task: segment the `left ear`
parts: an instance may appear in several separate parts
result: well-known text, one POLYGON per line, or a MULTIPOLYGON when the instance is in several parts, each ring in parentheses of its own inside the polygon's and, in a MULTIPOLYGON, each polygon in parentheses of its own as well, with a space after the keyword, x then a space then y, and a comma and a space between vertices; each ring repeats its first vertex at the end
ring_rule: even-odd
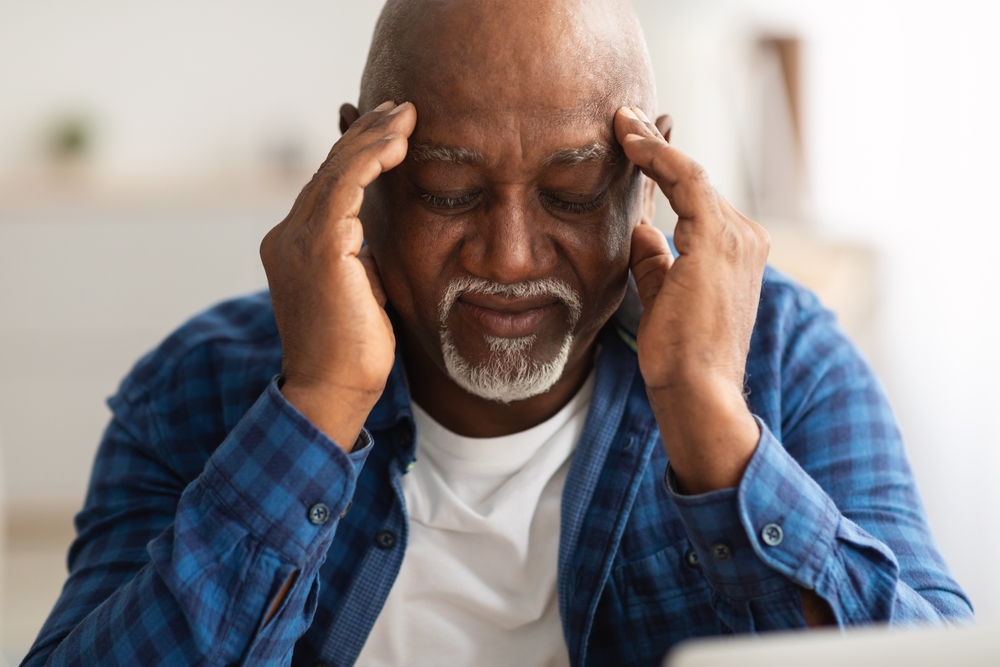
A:
POLYGON ((340 109, 340 117, 339 126, 342 134, 346 133, 350 127, 360 116, 359 110, 353 105, 349 103, 344 103, 340 109))
MULTIPOLYGON (((642 174, 643 184, 643 197, 642 212, 640 220, 640 224, 648 224, 652 225, 655 217, 655 199, 657 184, 650 178, 642 174)), ((672 118, 665 114, 658 117, 654 123, 657 129, 667 142, 669 142, 673 123, 672 118)))
POLYGON ((641 215, 639 224, 653 224, 655 213, 655 205, 656 183, 644 174, 641 174, 642 184, 642 204, 641 215))
POLYGON ((667 142, 669 143, 673 124, 672 119, 669 115, 665 114, 658 117, 655 122, 655 125, 657 129, 667 142))

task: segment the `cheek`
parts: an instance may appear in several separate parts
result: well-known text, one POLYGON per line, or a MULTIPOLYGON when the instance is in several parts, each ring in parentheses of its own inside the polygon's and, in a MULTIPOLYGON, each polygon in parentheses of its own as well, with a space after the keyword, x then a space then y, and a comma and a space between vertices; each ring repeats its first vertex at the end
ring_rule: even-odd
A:
POLYGON ((419 323, 432 324, 437 320, 437 295, 443 292, 442 282, 449 255, 448 231, 434 228, 414 215, 414 209, 403 204, 404 199, 392 187, 391 181, 370 186, 362 210, 362 218, 366 235, 380 272, 388 299, 405 322, 411 326, 419 323))
POLYGON ((629 178, 622 188, 622 192, 611 207, 605 235, 606 260, 616 267, 623 265, 627 266, 630 253, 632 231, 641 218, 643 202, 642 181, 640 172, 636 169, 634 177, 629 178))

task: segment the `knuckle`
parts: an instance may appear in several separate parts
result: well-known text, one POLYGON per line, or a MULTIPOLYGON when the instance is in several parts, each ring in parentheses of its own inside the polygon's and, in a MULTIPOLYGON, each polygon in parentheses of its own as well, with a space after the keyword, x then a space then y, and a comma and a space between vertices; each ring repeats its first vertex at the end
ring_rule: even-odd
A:
POLYGON ((688 159, 685 164, 684 170, 686 178, 693 184, 710 187, 711 186, 707 171, 699 164, 692 160, 688 159))
POLYGON ((303 259, 309 256, 312 250, 313 244, 313 240, 312 235, 307 230, 303 230, 303 232, 295 235, 294 239, 292 241, 292 246, 298 257, 303 259))
POLYGON ((725 224, 720 231, 720 245, 723 252, 728 259, 734 259, 740 255, 742 250, 745 246, 741 234, 730 224, 725 224))
POLYGON ((765 256, 769 253, 772 244, 771 237, 768 231, 760 225, 753 222, 756 234, 758 247, 765 256))
POLYGON ((268 271, 273 264, 274 254, 275 253, 274 246, 276 242, 277 227, 270 230, 263 238, 259 247, 259 254, 265 271, 268 271))

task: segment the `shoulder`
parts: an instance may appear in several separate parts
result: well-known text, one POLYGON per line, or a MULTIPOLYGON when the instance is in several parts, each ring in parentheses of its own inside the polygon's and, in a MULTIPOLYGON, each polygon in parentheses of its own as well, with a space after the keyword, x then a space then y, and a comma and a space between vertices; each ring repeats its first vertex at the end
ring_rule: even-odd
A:
POLYGON ((784 325, 816 317, 827 318, 833 321, 833 314, 824 308, 814 293, 789 276, 769 265, 765 271, 762 286, 759 319, 764 318, 766 323, 781 321, 784 325))
POLYGON ((838 325, 835 314, 824 306, 814 293, 787 275, 769 266, 765 272, 750 353, 751 359, 755 357, 774 357, 773 362, 785 366, 804 356, 820 351, 824 356, 835 349, 856 354, 856 350, 838 325))
POLYGON ((256 384, 253 380, 267 382, 280 366, 280 342, 268 291, 264 291, 222 302, 193 317, 182 325, 139 361, 122 383, 118 394, 112 401, 142 402, 172 392, 210 394, 213 387, 236 383, 256 384))
POLYGON ((847 405, 853 401, 884 404, 882 389, 868 362, 838 324, 835 314, 823 306, 814 293, 779 271, 768 268, 762 288, 761 299, 747 363, 746 389, 751 405, 777 435, 822 403, 836 402, 847 405))

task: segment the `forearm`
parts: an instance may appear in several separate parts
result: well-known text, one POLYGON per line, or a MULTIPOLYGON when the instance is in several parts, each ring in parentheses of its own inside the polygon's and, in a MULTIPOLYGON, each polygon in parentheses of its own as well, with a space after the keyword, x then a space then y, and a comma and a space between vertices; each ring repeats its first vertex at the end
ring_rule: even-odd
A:
POLYGON ((90 498, 65 591, 25 664, 226 664, 239 661, 259 664, 286 663, 294 644, 312 622, 308 598, 317 585, 318 570, 333 537, 340 514, 353 495, 354 481, 367 449, 349 457, 290 407, 273 383, 211 457, 201 475, 187 486, 169 509, 166 496, 155 508, 151 489, 170 479, 160 464, 148 460, 148 450, 121 433, 111 434, 117 442, 103 444, 94 477, 106 480, 90 498), (147 523, 164 526, 145 549, 138 549, 133 536, 148 533, 147 523), (108 461, 130 461, 125 468, 148 466, 129 475, 101 469, 108 461), (292 583, 279 601, 283 583, 292 583))
POLYGON ((695 495, 738 485, 760 439, 760 430, 749 410, 738 385, 732 382, 711 381, 703 377, 692 380, 685 380, 678 377, 669 386, 655 389, 647 388, 647 394, 679 488, 683 493, 695 495))
MULTIPOLYGON (((718 596, 717 611, 725 624, 737 632, 805 626, 808 620, 803 605, 802 589, 810 591, 829 606, 833 619, 840 625, 962 618, 971 614, 966 601, 957 592, 948 592, 953 583, 935 562, 922 563, 924 579, 933 590, 926 599, 905 582, 901 568, 890 546, 872 537, 842 513, 827 493, 794 461, 765 427, 758 447, 738 487, 695 496, 679 495, 675 484, 667 484, 699 556, 702 569, 718 596)), ((908 547, 922 552, 930 548, 922 526, 915 526, 908 547)), ((898 527, 898 516, 889 515, 884 521, 898 527)), ((898 515, 905 516, 909 508, 898 507, 898 515)))

